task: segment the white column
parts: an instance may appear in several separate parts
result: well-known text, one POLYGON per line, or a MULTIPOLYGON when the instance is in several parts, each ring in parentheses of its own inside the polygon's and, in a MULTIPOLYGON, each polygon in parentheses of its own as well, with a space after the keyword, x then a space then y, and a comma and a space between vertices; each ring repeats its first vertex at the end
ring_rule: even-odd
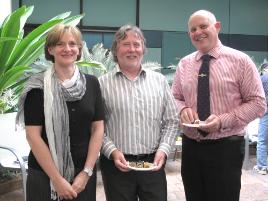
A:
POLYGON ((7 16, 11 13, 11 0, 0 0, 0 6, 1 4, 0 9, 0 26, 6 17, 7 16))

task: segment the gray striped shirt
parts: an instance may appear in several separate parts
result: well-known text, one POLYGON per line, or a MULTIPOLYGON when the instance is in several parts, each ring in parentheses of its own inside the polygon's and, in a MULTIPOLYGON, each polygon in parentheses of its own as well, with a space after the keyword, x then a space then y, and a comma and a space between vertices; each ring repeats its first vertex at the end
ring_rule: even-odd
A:
POLYGON ((102 148, 102 153, 109 158, 111 153, 116 149, 120 150, 125 154, 131 154, 135 155, 140 154, 148 154, 160 150, 164 152, 168 155, 178 132, 178 115, 175 100, 172 94, 169 86, 165 78, 162 74, 146 69, 142 70, 135 80, 130 80, 120 71, 118 65, 114 70, 104 75, 99 78, 100 83, 105 106, 106 119, 105 124, 105 133, 104 142, 102 148))

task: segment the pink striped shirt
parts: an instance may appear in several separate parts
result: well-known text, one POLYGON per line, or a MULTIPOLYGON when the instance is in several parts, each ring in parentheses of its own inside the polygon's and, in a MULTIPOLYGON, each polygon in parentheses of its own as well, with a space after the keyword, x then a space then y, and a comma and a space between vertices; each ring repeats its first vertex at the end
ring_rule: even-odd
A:
MULTIPOLYGON (((198 135, 196 128, 189 128, 183 127, 184 134, 193 139, 216 139, 233 135, 244 135, 246 125, 251 121, 264 114, 266 107, 265 97, 259 74, 255 65, 248 55, 242 52, 222 45, 219 40, 217 46, 207 53, 214 57, 210 62, 210 102, 211 114, 214 114, 220 117, 221 121, 221 131, 211 133, 205 137, 198 135)), ((197 51, 181 59, 178 65, 175 76, 172 88, 173 94, 175 98, 180 112, 185 107, 189 107, 196 111, 197 109, 197 90, 198 74, 201 63, 201 59, 202 53, 197 51)))

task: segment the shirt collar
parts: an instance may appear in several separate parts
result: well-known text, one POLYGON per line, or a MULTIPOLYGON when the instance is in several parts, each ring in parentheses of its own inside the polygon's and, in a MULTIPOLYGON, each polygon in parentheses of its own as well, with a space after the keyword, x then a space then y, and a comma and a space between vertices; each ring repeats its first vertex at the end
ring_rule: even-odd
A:
MULTIPOLYGON (((112 72, 114 76, 117 75, 123 75, 123 73, 120 68, 118 64, 117 64, 113 70, 112 72)), ((137 77, 142 76, 146 76, 146 68, 145 70, 141 64, 141 69, 137 77)))
MULTIPOLYGON (((208 52, 207 54, 208 54, 214 58, 217 59, 219 57, 221 50, 222 46, 223 46, 220 40, 219 39, 215 47, 208 52)), ((204 54, 204 53, 199 52, 201 51, 197 51, 195 58, 196 61, 199 61, 204 54)))

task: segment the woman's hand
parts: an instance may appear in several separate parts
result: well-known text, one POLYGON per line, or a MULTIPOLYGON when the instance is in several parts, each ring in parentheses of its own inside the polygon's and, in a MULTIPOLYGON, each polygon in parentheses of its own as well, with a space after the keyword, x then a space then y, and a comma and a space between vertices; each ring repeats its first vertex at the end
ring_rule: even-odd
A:
POLYGON ((78 194, 84 190, 88 181, 91 178, 83 171, 81 171, 75 178, 73 182, 72 187, 77 194, 78 194))
POLYGON ((67 180, 62 177, 54 179, 51 180, 59 197, 61 198, 59 199, 69 199, 69 200, 73 199, 77 197, 77 194, 71 185, 67 180))

